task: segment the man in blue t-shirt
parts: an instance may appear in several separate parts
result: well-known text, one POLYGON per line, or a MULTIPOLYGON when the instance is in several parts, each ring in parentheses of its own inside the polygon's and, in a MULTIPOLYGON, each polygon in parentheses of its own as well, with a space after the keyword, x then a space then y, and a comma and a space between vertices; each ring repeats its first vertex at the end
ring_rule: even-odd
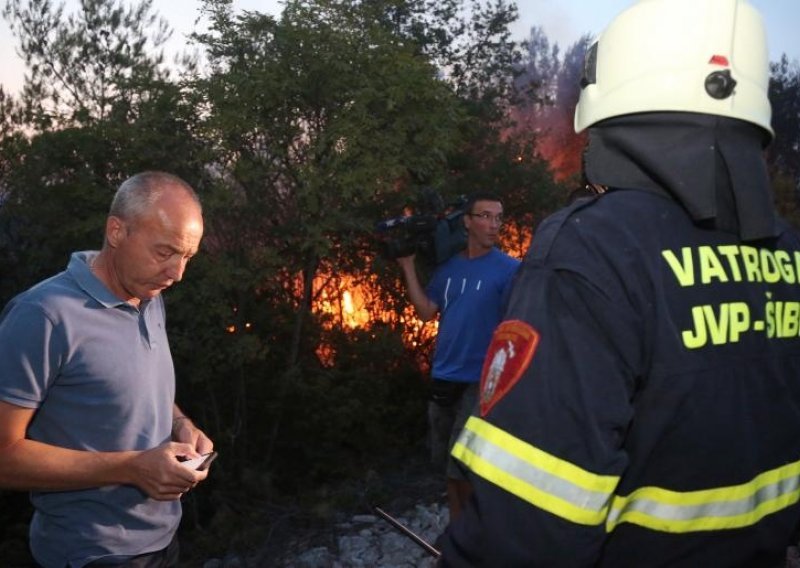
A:
POLYGON ((166 333, 164 303, 160 293, 182 278, 188 260, 197 252, 203 231, 202 209, 196 194, 183 180, 162 172, 144 172, 127 179, 116 192, 106 223, 102 250, 73 253, 67 269, 13 298, 0 314, 0 488, 30 491, 35 510, 30 529, 30 547, 37 564, 46 568, 79 568, 90 565, 141 566, 176 566, 178 553, 175 535, 181 516, 180 497, 207 477, 207 471, 198 471, 178 460, 188 458, 193 462, 213 449, 213 443, 175 405, 174 371, 166 333))
POLYGON ((432 369, 432 391, 428 412, 431 440, 432 461, 436 464, 446 464, 447 493, 451 519, 458 516, 470 493, 470 487, 457 463, 448 455, 452 446, 477 400, 478 387, 485 355, 494 330, 501 318, 507 289, 520 263, 494 247, 503 221, 503 207, 499 197, 489 193, 475 193, 465 205, 464 225, 467 233, 467 247, 437 267, 427 287, 423 289, 415 269, 414 256, 398 258, 406 283, 409 297, 419 317, 424 321, 430 320, 439 312, 440 318, 432 369))

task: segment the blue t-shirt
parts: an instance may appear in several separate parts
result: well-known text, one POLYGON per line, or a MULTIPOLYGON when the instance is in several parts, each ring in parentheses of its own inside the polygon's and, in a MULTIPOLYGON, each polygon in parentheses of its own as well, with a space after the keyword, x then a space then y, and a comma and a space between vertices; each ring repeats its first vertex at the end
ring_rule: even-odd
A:
POLYGON ((493 247, 487 254, 470 259, 461 254, 455 255, 437 268, 426 289, 427 296, 439 307, 440 318, 432 369, 432 378, 460 382, 475 382, 479 381, 485 354, 495 328, 500 321, 510 283, 520 264, 519 260, 512 258, 493 247))
MULTIPOLYGON (((118 299, 92 274, 87 262, 96 252, 74 253, 66 270, 12 299, 0 315, 0 400, 22 407, 38 409, 28 429, 27 438, 56 446, 85 451, 118 451, 151 449, 170 440, 175 388, 174 371, 166 333, 164 305, 161 296, 141 304, 140 310, 118 299)), ((107 486, 85 490, 30 493, 35 510, 30 532, 31 548, 35 558, 43 567, 79 567, 102 557, 107 560, 159 550, 168 545, 180 521, 181 510, 179 501, 155 501, 134 486, 107 486)))

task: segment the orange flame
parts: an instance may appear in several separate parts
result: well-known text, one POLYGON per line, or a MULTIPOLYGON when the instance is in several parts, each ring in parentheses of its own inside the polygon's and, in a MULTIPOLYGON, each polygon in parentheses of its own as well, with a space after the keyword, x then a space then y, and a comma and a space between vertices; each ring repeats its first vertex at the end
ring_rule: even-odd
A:
MULTIPOLYGON (((337 326, 348 329, 361 329, 368 330, 378 323, 401 327, 401 337, 407 348, 416 352, 421 346, 432 345, 438 329, 438 320, 424 323, 416 315, 413 306, 407 304, 400 314, 386 306, 381 305, 379 284, 376 275, 366 275, 334 274, 333 270, 325 270, 314 279, 315 300, 311 307, 314 312, 324 316, 323 327, 329 330, 337 326)), ((518 226, 512 223, 504 226, 503 248, 515 257, 521 258, 528 247, 532 236, 531 229, 518 226)), ((322 365, 331 366, 335 365, 336 353, 332 346, 322 343, 315 351, 322 365)), ((428 364, 428 353, 421 353, 417 360, 422 370, 426 372, 428 364)), ((398 278, 398 286, 404 286, 398 278)))

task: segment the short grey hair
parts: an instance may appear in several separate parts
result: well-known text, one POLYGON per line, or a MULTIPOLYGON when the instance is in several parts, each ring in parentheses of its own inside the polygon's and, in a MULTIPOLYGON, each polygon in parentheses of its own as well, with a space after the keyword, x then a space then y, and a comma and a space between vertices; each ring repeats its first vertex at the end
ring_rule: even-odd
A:
POLYGON ((148 211, 157 200, 168 190, 172 188, 181 188, 201 208, 199 197, 189 184, 175 175, 160 171, 146 171, 133 175, 122 183, 116 192, 111 204, 109 215, 130 221, 138 218, 148 211))

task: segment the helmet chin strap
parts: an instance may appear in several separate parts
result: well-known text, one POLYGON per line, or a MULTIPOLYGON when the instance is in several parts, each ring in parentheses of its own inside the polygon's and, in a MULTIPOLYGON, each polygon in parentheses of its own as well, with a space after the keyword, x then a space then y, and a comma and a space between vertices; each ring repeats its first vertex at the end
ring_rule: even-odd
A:
POLYGON ((585 156, 585 175, 589 182, 617 188, 643 189, 667 195, 681 203, 696 224, 736 234, 745 242, 776 237, 778 231, 768 175, 762 149, 768 134, 760 127, 741 120, 705 114, 676 112, 654 112, 616 117, 601 122, 589 129, 589 142, 585 156))

